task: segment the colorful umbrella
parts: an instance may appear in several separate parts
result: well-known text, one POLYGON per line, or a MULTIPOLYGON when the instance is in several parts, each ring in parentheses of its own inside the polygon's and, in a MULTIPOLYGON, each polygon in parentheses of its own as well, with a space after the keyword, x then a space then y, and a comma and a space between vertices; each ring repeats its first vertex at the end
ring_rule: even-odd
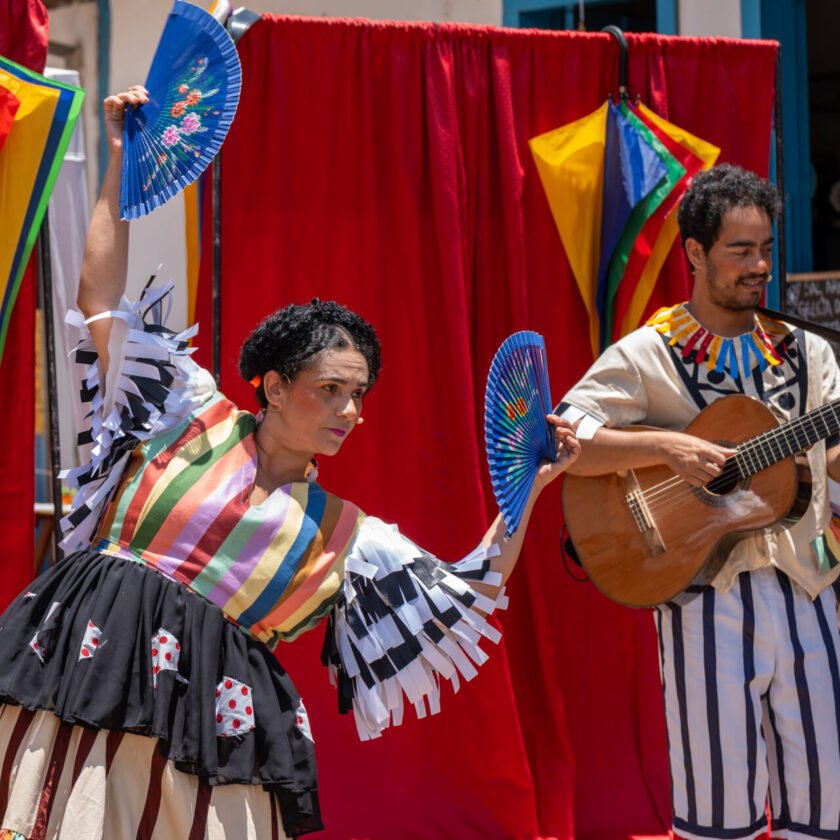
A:
POLYGON ((4 235, 0 241, 0 357, 8 328, 9 320, 27 262, 33 246, 82 103, 84 92, 77 88, 50 80, 0 56, 0 87, 19 102, 4 146, 0 150, 0 218, 4 235))
POLYGON ((680 167, 649 129, 608 101, 595 112, 567 125, 533 138, 530 146, 555 222, 588 313, 592 352, 595 356, 609 335, 611 301, 615 294, 612 263, 616 256, 627 251, 640 228, 680 176, 674 169, 680 167))
POLYGON ((662 267, 677 234, 676 209, 695 173, 714 164, 720 150, 656 115, 645 106, 622 100, 618 106, 608 102, 591 115, 532 139, 530 145, 560 237, 587 310, 593 356, 610 343, 639 325, 662 267))

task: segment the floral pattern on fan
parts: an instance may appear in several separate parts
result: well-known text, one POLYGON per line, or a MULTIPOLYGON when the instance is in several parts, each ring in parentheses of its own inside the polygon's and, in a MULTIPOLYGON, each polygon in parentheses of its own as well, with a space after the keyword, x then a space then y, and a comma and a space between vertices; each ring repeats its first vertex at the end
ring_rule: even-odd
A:
POLYGON ((162 113, 166 112, 173 121, 162 130, 161 141, 167 151, 158 151, 154 164, 142 188, 145 192, 154 185, 159 177, 168 183, 174 180, 178 171, 177 164, 190 155, 199 157, 202 149, 187 138, 208 131, 202 124, 202 116, 209 114, 218 115, 218 111, 210 100, 220 92, 218 87, 203 90, 196 86, 208 67, 208 58, 200 57, 188 70, 187 78, 172 87, 167 98, 162 104, 162 113))
POLYGON ((176 0, 163 31, 145 83, 150 98, 143 106, 127 110, 125 118, 120 196, 120 215, 123 220, 136 219, 156 209, 198 178, 217 154, 234 118, 241 88, 241 69, 235 45, 224 27, 210 14, 192 3, 176 0))

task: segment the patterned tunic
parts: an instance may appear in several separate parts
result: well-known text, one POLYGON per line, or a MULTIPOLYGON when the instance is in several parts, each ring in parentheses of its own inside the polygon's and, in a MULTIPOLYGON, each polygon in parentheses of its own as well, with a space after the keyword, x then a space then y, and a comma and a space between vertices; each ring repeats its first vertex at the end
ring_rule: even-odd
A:
MULTIPOLYGON (((607 349, 582 379, 565 396, 560 410, 572 421, 582 420, 577 433, 583 438, 591 437, 602 424, 614 428, 642 424, 670 430, 683 430, 707 405, 723 396, 738 394, 754 397, 767 405, 780 422, 788 421, 840 396, 840 379, 830 346, 823 339, 760 316, 753 331, 731 339, 711 334, 681 305, 657 311, 647 324, 607 349)), ((811 501, 801 519, 763 530, 737 544, 712 584, 719 589, 729 589, 740 571, 775 564, 798 582, 813 598, 840 574, 840 545, 831 522, 826 479, 825 442, 819 442, 808 451, 807 458, 813 480, 811 501)))

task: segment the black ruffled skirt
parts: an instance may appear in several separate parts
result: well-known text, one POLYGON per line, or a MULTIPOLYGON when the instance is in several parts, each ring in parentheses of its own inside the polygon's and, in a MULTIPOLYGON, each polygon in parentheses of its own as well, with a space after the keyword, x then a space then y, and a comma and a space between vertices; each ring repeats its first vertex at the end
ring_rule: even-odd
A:
POLYGON ((277 795, 287 835, 295 836, 322 828, 318 804, 314 748, 299 695, 285 672, 265 645, 250 638, 225 619, 220 609, 144 565, 89 550, 72 554, 33 582, 30 591, 21 594, 0 617, 0 702, 53 713, 66 722, 113 730, 122 730, 158 738, 160 752, 182 772, 193 774, 210 785, 258 784, 277 795))

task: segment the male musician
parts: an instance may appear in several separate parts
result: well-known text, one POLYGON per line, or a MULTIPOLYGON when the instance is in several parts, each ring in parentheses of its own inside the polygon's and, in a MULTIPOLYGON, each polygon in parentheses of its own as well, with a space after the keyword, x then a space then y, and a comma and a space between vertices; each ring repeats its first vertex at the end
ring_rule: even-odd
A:
MULTIPOLYGON (((824 534, 830 516, 825 475, 840 479, 840 447, 819 442, 806 453, 813 480, 810 503, 801 518, 757 532, 734 547, 710 586, 656 607, 671 768, 674 831, 681 838, 751 838, 766 834, 765 802, 771 801, 772 837, 840 839, 840 641, 833 584, 840 567, 824 534)), ((773 185, 732 165, 720 165, 697 176, 677 211, 683 245, 694 279, 690 301, 657 313, 647 324, 607 349, 561 404, 562 416, 578 422, 583 454, 569 472, 580 475, 597 475, 662 463, 691 486, 700 487, 718 476, 733 450, 680 432, 707 404, 728 394, 745 394, 765 402, 780 421, 787 421, 840 396, 840 374, 827 341, 756 314, 769 277, 774 223, 780 204, 773 185), (622 431, 630 424, 658 427, 661 431, 622 431)))

